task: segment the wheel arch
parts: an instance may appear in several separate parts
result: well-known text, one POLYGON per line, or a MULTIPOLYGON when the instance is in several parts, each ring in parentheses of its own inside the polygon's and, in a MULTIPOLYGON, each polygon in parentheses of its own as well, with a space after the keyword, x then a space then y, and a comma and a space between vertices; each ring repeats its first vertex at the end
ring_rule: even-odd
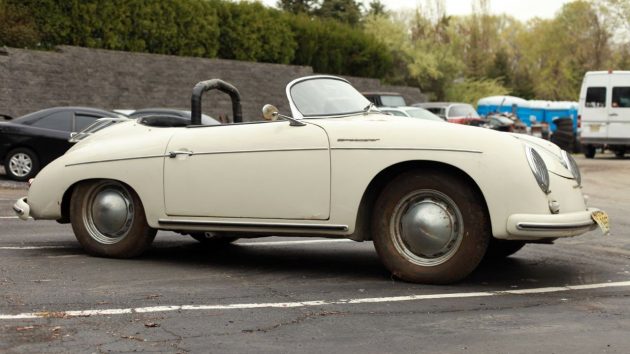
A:
POLYGON ((386 168, 373 177, 364 192, 359 205, 355 223, 355 229, 353 233, 349 238, 359 241, 367 241, 372 239, 371 224, 370 220, 376 199, 384 188, 394 177, 406 172, 414 170, 434 170, 441 171, 458 176, 474 189, 477 194, 481 197, 481 201, 491 224, 492 222, 486 199, 481 189, 475 180, 467 173, 463 170, 455 166, 442 162, 427 160, 411 160, 397 163, 386 168))
MULTIPOLYGON (((144 206, 144 203, 139 193, 131 186, 127 183, 123 181, 117 179, 107 178, 89 178, 77 181, 72 184, 67 188, 62 197, 60 209, 61 211, 61 217, 56 221, 62 224, 66 224, 71 222, 70 213, 70 204, 72 196, 77 186, 82 183, 90 181, 95 181, 108 180, 117 182, 122 184, 126 187, 134 191, 144 206)), ((146 216, 146 209, 145 211, 145 218, 146 216)))

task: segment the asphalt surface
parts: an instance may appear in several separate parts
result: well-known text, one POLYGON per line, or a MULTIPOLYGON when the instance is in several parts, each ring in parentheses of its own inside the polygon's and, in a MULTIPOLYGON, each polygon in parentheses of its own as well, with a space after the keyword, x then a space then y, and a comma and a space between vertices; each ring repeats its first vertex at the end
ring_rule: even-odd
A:
POLYGON ((218 249, 206 249, 188 237, 160 231, 153 248, 145 256, 134 260, 117 260, 89 257, 82 252, 69 226, 45 221, 21 221, 10 217, 13 200, 25 193, 25 184, 0 180, 0 352, 163 352, 167 353, 206 352, 262 352, 461 353, 627 353, 630 333, 630 228, 627 212, 630 208, 629 172, 630 159, 618 160, 603 154, 592 160, 578 158, 584 177, 584 193, 590 196, 590 204, 607 210, 612 222, 612 235, 603 237, 597 230, 579 237, 557 241, 555 245, 530 245, 506 260, 484 263, 465 281, 446 287, 404 283, 391 278, 379 261, 371 243, 292 238, 270 238, 238 241, 234 246, 218 249))

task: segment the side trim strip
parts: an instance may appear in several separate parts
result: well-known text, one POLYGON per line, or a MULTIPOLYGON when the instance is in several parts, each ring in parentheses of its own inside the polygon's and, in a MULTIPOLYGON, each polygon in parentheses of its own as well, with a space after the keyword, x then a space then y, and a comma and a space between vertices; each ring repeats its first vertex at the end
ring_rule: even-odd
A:
POLYGON ((426 151, 449 152, 457 152, 472 153, 481 154, 484 152, 477 150, 458 149, 436 148, 415 148, 393 147, 335 147, 330 150, 380 150, 403 151, 426 151))
POLYGON ((143 159, 154 158, 169 157, 169 155, 151 155, 149 156, 134 157, 126 158, 114 159, 102 160, 85 162, 70 164, 64 165, 67 167, 82 165, 91 164, 101 163, 114 162, 121 161, 134 160, 143 159))
MULTIPOLYGON (((317 148, 303 148, 281 149, 271 149, 249 150, 220 151, 204 152, 197 153, 191 152, 189 156, 202 155, 229 154, 251 153, 274 152, 287 152, 310 151, 326 151, 329 149, 326 147, 319 147, 317 148)), ((89 164, 102 163, 122 161, 142 159, 155 158, 170 157, 170 154, 166 154, 164 155, 153 155, 137 157, 124 158, 93 161, 70 164, 67 164, 66 167, 89 164)))
POLYGON ((569 230, 587 228, 592 226, 596 223, 591 220, 587 221, 572 223, 535 223, 521 222, 517 224, 517 229, 521 230, 530 231, 560 230, 569 230))
POLYGON ((203 155, 226 154, 231 154, 250 153, 273 152, 285 152, 308 151, 326 151, 329 149, 326 147, 314 147, 312 148, 301 148, 279 149, 271 149, 249 150, 244 150, 222 151, 217 151, 207 152, 193 153, 192 155, 203 155))
POLYGON ((213 221, 201 221, 185 219, 159 219, 157 223, 164 225, 178 225, 201 226, 228 227, 249 228, 278 228, 295 230, 298 229, 336 231, 348 231, 348 225, 314 224, 286 223, 267 223, 245 222, 213 221))

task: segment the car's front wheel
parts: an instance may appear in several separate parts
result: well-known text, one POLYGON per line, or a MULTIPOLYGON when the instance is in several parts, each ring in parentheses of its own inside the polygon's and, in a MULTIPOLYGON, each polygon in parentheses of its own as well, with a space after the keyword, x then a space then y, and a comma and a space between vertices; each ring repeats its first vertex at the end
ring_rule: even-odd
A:
POLYGON ((137 256, 144 252, 151 244, 157 231, 148 226, 145 215, 143 206, 137 194, 129 187, 119 182, 110 180, 85 181, 76 186, 71 198, 70 213, 73 230, 78 241, 89 254, 97 256, 119 258, 129 258, 137 256))
POLYGON ((451 283, 462 279, 468 275, 478 266, 486 251, 490 232, 488 215, 481 197, 464 179, 446 172, 438 171, 413 171, 399 175, 386 186, 377 199, 374 209, 372 229, 375 248, 385 266, 396 276, 404 281, 440 284, 451 283))
POLYGON ((31 150, 27 148, 18 148, 11 151, 6 155, 4 163, 6 175, 10 178, 19 181, 26 181, 35 176, 39 170, 39 160, 36 154, 31 150))

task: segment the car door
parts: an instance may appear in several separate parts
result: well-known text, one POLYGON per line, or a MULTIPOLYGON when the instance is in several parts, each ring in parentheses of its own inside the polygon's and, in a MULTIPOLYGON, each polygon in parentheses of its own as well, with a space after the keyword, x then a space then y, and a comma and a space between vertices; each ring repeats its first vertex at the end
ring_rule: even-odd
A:
POLYGON ((591 75, 585 82, 585 87, 583 92, 584 102, 582 110, 582 117, 581 121, 582 127, 582 137, 594 139, 607 139, 609 130, 608 106, 610 106, 609 79, 609 75, 591 75))
POLYGON ((627 140, 630 136, 630 74, 616 74, 611 80, 612 97, 610 106, 608 110, 609 123, 608 136, 613 139, 623 139, 627 140))
POLYGON ((164 163, 164 180, 165 210, 167 215, 180 216, 320 220, 328 219, 330 208, 330 155, 327 135, 323 129, 315 125, 291 126, 284 120, 254 124, 244 124, 192 127, 179 130, 169 142, 164 163))

